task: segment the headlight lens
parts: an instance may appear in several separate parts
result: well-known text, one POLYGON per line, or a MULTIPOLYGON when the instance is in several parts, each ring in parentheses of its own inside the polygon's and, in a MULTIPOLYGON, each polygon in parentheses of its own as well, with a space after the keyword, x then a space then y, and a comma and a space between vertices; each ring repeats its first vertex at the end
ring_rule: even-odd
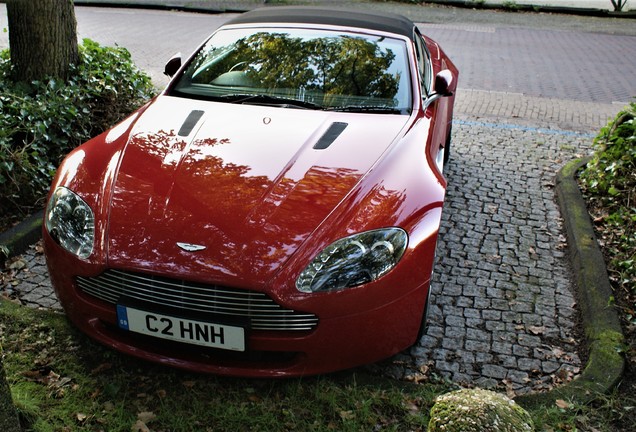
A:
POLYGON ((405 231, 399 228, 386 228, 358 234, 338 240, 327 247, 317 255, 299 276, 296 282, 296 286, 299 291, 307 293, 333 291, 365 284, 376 280, 391 270, 398 263, 406 248, 408 241, 408 237, 405 231))
POLYGON ((88 258, 92 252, 94 241, 94 215, 90 207, 79 196, 68 189, 63 187, 58 187, 52 195, 47 206, 46 213, 46 226, 47 230, 53 239, 61 246, 68 251, 83 259, 88 258))

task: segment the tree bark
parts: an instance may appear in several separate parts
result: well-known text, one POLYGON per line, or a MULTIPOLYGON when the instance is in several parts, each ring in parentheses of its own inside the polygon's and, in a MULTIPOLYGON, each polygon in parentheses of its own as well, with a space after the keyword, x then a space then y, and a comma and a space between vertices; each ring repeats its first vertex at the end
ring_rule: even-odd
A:
POLYGON ((7 9, 9 28, 9 44, 14 81, 29 82, 50 77, 65 80, 69 77, 70 66, 79 62, 76 22, 72 0, 7 0, 7 9))
POLYGON ((20 426, 16 409, 13 403, 9 386, 6 380, 4 368, 1 356, 0 359, 0 429, 4 432, 20 432, 20 426))

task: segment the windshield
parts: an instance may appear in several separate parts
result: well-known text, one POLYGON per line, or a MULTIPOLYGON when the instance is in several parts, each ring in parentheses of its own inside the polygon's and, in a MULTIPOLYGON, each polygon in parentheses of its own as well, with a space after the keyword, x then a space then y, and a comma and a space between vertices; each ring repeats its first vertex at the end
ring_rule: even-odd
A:
POLYGON ((326 31, 299 29, 230 29, 217 32, 198 53, 172 88, 171 94, 177 96, 229 101, 236 103, 262 103, 299 108, 370 112, 409 113, 411 109, 411 95, 406 46, 403 40, 384 37, 326 31))

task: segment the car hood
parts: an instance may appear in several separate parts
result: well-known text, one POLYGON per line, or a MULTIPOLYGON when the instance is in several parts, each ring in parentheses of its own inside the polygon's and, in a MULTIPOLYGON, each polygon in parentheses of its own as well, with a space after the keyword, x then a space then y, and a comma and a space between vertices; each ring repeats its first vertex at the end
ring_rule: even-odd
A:
POLYGON ((262 287, 360 181, 401 133, 410 117, 401 115, 366 115, 186 100, 162 95, 147 108, 132 130, 122 154, 112 190, 107 234, 108 258, 111 265, 199 278, 239 286, 262 287), (189 245, 202 250, 188 251, 189 245))

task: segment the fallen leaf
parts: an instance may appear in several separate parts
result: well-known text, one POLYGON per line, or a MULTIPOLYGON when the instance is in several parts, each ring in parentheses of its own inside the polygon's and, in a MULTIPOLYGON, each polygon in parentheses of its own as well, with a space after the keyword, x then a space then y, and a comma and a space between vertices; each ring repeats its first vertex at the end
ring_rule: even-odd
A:
POLYGON ((420 414, 421 412, 420 408, 416 402, 412 400, 405 400, 405 407, 411 414, 416 415, 420 414))
POLYGON ((507 379, 503 379, 502 382, 505 385, 506 389, 506 394, 509 398, 514 399, 515 396, 516 398, 516 394, 514 390, 514 386, 511 380, 507 379))
POLYGON ((112 368, 112 363, 102 363, 91 371, 91 374, 94 375, 98 374, 104 371, 108 370, 112 368))
POLYGON ((342 420, 349 420, 355 418, 355 414, 353 411, 349 410, 347 411, 342 411, 339 413, 342 420))
POLYGON ((156 419, 156 415, 152 412, 147 411, 145 412, 141 412, 137 414, 137 418, 144 423, 149 423, 154 420, 156 419))
POLYGON ((44 250, 42 242, 38 242, 34 247, 35 252, 38 254, 43 254, 44 252, 44 250))
POLYGON ((555 403, 557 407, 562 409, 566 409, 570 408, 570 404, 567 402, 561 399, 557 399, 555 403))
POLYGON ((142 421, 141 420, 137 420, 133 426, 131 428, 131 432, 151 432, 147 425, 142 421))
POLYGON ((532 334, 536 335, 540 335, 544 333, 545 331, 545 327, 543 326, 529 326, 528 329, 532 334))
POLYGON ((17 259, 9 264, 7 267, 8 269, 15 270, 20 270, 26 267, 26 261, 20 258, 21 259, 17 259))
POLYGON ((605 215, 602 215, 595 217, 593 220, 594 223, 601 223, 605 220, 606 216, 605 215))
POLYGON ((56 381, 60 379, 60 375, 56 373, 52 370, 50 371, 49 372, 48 377, 51 382, 54 381, 56 381))
POLYGON ((418 384, 427 380, 428 376, 424 374, 419 373, 416 373, 405 376, 405 380, 408 381, 418 384))
POLYGON ((563 357, 566 353, 561 349, 557 347, 553 347, 552 351, 553 355, 557 358, 559 358, 563 357))
POLYGON ((35 378, 42 379, 42 371, 39 369, 35 369, 37 370, 31 370, 23 372, 22 375, 27 378, 35 378))

